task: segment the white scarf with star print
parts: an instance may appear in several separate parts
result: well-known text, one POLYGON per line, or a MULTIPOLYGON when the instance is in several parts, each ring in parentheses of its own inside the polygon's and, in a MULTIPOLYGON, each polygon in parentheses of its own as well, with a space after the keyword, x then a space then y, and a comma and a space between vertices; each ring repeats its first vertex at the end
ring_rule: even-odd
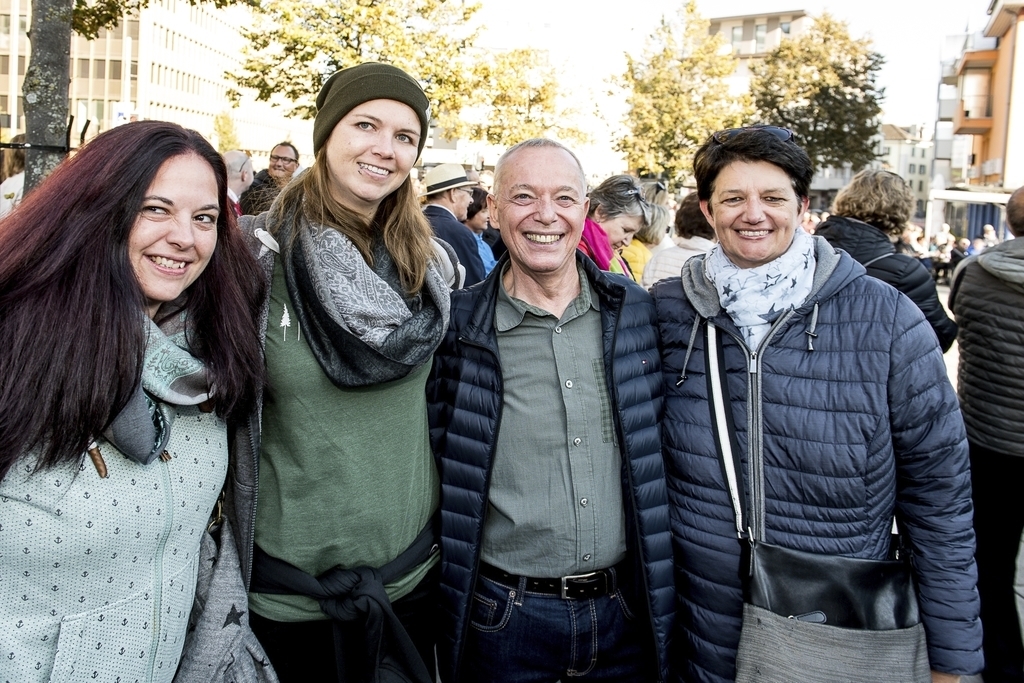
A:
POLYGON ((742 269, 731 262, 718 243, 710 250, 705 260, 705 273, 717 289, 721 305, 743 334, 749 349, 756 350, 776 319, 789 310, 803 303, 811 291, 816 263, 814 255, 814 242, 811 236, 798 227, 788 250, 771 262, 754 268, 742 269))

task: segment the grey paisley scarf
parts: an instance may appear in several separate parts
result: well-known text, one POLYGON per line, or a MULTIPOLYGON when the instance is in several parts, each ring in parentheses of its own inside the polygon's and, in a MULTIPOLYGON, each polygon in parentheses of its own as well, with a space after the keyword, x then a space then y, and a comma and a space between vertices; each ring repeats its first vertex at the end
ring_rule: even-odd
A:
POLYGON ((278 236, 287 287, 301 329, 308 331, 307 342, 322 369, 335 385, 342 388, 364 386, 400 379, 430 359, 447 329, 450 303, 449 288, 437 263, 431 260, 423 290, 415 296, 407 296, 403 290, 396 265, 380 239, 372 246, 373 266, 368 265, 354 244, 337 230, 309 223, 302 217, 299 232, 292 238, 293 217, 285 214, 278 236))
POLYGON ((811 292, 816 262, 814 255, 814 242, 810 235, 797 226, 793 240, 787 251, 769 263, 753 268, 742 269, 730 261, 718 243, 710 250, 705 260, 705 274, 717 288, 721 305, 743 334, 749 349, 755 350, 776 320, 785 312, 801 304, 811 292))

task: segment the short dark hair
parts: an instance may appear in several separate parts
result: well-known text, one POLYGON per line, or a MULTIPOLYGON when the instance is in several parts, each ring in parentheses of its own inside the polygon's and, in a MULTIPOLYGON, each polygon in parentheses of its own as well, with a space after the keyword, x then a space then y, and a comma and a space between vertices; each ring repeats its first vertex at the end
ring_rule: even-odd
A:
POLYGON ((295 155, 295 159, 298 160, 300 155, 296 147, 292 143, 287 141, 283 141, 278 143, 271 148, 271 155, 273 152, 273 150, 280 146, 285 146, 289 147, 293 151, 295 155))
POLYGON ((713 228, 708 222, 700 207, 698 193, 691 193, 682 199, 675 216, 675 232, 678 237, 686 239, 694 237, 700 237, 713 240, 716 236, 713 228))
POLYGON ((486 207, 487 191, 478 186, 470 187, 472 191, 472 200, 467 210, 467 221, 472 219, 482 210, 486 207))
POLYGON ((737 130, 720 141, 714 134, 699 148, 694 157, 694 173, 697 183, 697 193, 700 200, 708 201, 713 193, 714 182, 725 167, 734 162, 768 162, 782 169, 791 179, 795 193, 801 199, 807 199, 813 174, 813 166, 806 152, 791 139, 783 141, 776 134, 756 126, 737 130))

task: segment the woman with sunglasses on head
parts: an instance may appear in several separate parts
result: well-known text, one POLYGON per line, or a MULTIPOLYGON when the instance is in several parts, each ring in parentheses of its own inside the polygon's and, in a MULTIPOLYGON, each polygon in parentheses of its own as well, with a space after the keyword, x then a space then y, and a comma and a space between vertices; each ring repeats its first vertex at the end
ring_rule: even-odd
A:
POLYGON ((309 170, 285 188, 268 213, 240 219, 241 232, 252 240, 269 290, 260 318, 269 384, 248 424, 236 434, 233 479, 227 503, 239 533, 238 544, 252 612, 251 624, 282 681, 363 681, 381 667, 401 669, 413 681, 433 680, 438 565, 432 521, 439 504, 439 480, 429 445, 425 385, 433 353, 448 327, 449 284, 455 281, 457 260, 450 247, 434 240, 409 175, 427 139, 429 102, 417 80, 390 64, 366 63, 336 72, 321 88, 313 130, 314 161, 309 170))
POLYGON ((946 313, 939 300, 934 279, 918 258, 904 253, 897 253, 896 243, 900 240, 909 220, 915 199, 904 180, 896 174, 882 170, 865 170, 856 174, 849 184, 839 191, 833 202, 832 214, 816 227, 815 234, 825 238, 832 246, 846 251, 866 268, 867 274, 891 285, 908 296, 922 311, 935 332, 944 353, 950 348, 957 335, 957 325, 946 313))
POLYGON ((101 134, 66 160, 0 224, 0 437, 5 445, 0 457, 0 679, 20 682, 107 680, 171 682, 179 663, 196 589, 200 543, 229 466, 227 421, 245 420, 265 379, 256 319, 263 293, 256 263, 236 229, 227 203, 225 166, 219 154, 197 133, 167 122, 131 122, 101 134))
MULTIPOLYGON (((918 673, 934 681, 953 681, 981 670, 982 658, 967 450, 963 423, 936 338, 919 309, 900 292, 873 278, 852 257, 798 227, 807 205, 813 164, 786 129, 762 126, 718 132, 696 152, 694 168, 700 205, 719 242, 706 254, 686 261, 681 275, 653 286, 662 346, 666 405, 662 428, 680 603, 675 640, 680 645, 679 680, 726 682, 737 678, 737 648, 745 619, 746 538, 813 555, 884 561, 889 556, 894 515, 911 553, 920 613, 927 637, 927 661, 920 661, 918 673), (725 441, 734 451, 738 497, 732 502, 719 449, 725 441), (723 376, 720 420, 709 402, 711 376, 723 376), (711 333, 717 333, 717 345, 706 350, 711 333)), ((865 680, 854 666, 832 680, 865 680)), ((833 654, 822 649, 816 664, 827 667, 833 654)), ((880 652, 864 650, 859 659, 872 662, 880 652)), ((810 668, 799 679, 821 681, 810 668)))
POLYGON ((627 175, 616 175, 607 179, 589 193, 590 207, 578 248, 595 262, 601 270, 632 276, 628 265, 618 252, 630 243, 635 233, 649 221, 649 206, 636 179, 627 175))

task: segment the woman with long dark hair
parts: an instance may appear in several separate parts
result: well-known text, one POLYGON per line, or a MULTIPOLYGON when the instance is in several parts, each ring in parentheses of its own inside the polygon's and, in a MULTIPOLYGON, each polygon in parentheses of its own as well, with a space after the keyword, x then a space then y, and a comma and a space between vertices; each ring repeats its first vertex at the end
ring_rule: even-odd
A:
POLYGON ((226 202, 226 172, 220 156, 199 134, 165 122, 136 122, 104 132, 63 163, 0 224, 0 437, 5 446, 0 456, 0 640, 4 645, 4 678, 21 682, 119 677, 123 680, 170 681, 178 665, 195 589, 199 543, 228 469, 227 420, 248 414, 264 376, 255 318, 263 292, 257 268, 235 227, 226 202))
POLYGON ((310 169, 284 189, 269 212, 240 220, 243 234, 251 237, 270 289, 261 316, 269 384, 259 410, 234 440, 236 469, 228 508, 236 527, 253 628, 282 681, 367 680, 379 666, 398 666, 413 680, 428 680, 433 672, 437 563, 431 522, 439 503, 439 480, 429 445, 425 385, 433 354, 447 327, 455 252, 435 239, 418 203, 409 174, 427 139, 429 102, 418 82, 396 67, 371 62, 337 72, 325 83, 318 97, 313 142, 315 160, 310 169))

